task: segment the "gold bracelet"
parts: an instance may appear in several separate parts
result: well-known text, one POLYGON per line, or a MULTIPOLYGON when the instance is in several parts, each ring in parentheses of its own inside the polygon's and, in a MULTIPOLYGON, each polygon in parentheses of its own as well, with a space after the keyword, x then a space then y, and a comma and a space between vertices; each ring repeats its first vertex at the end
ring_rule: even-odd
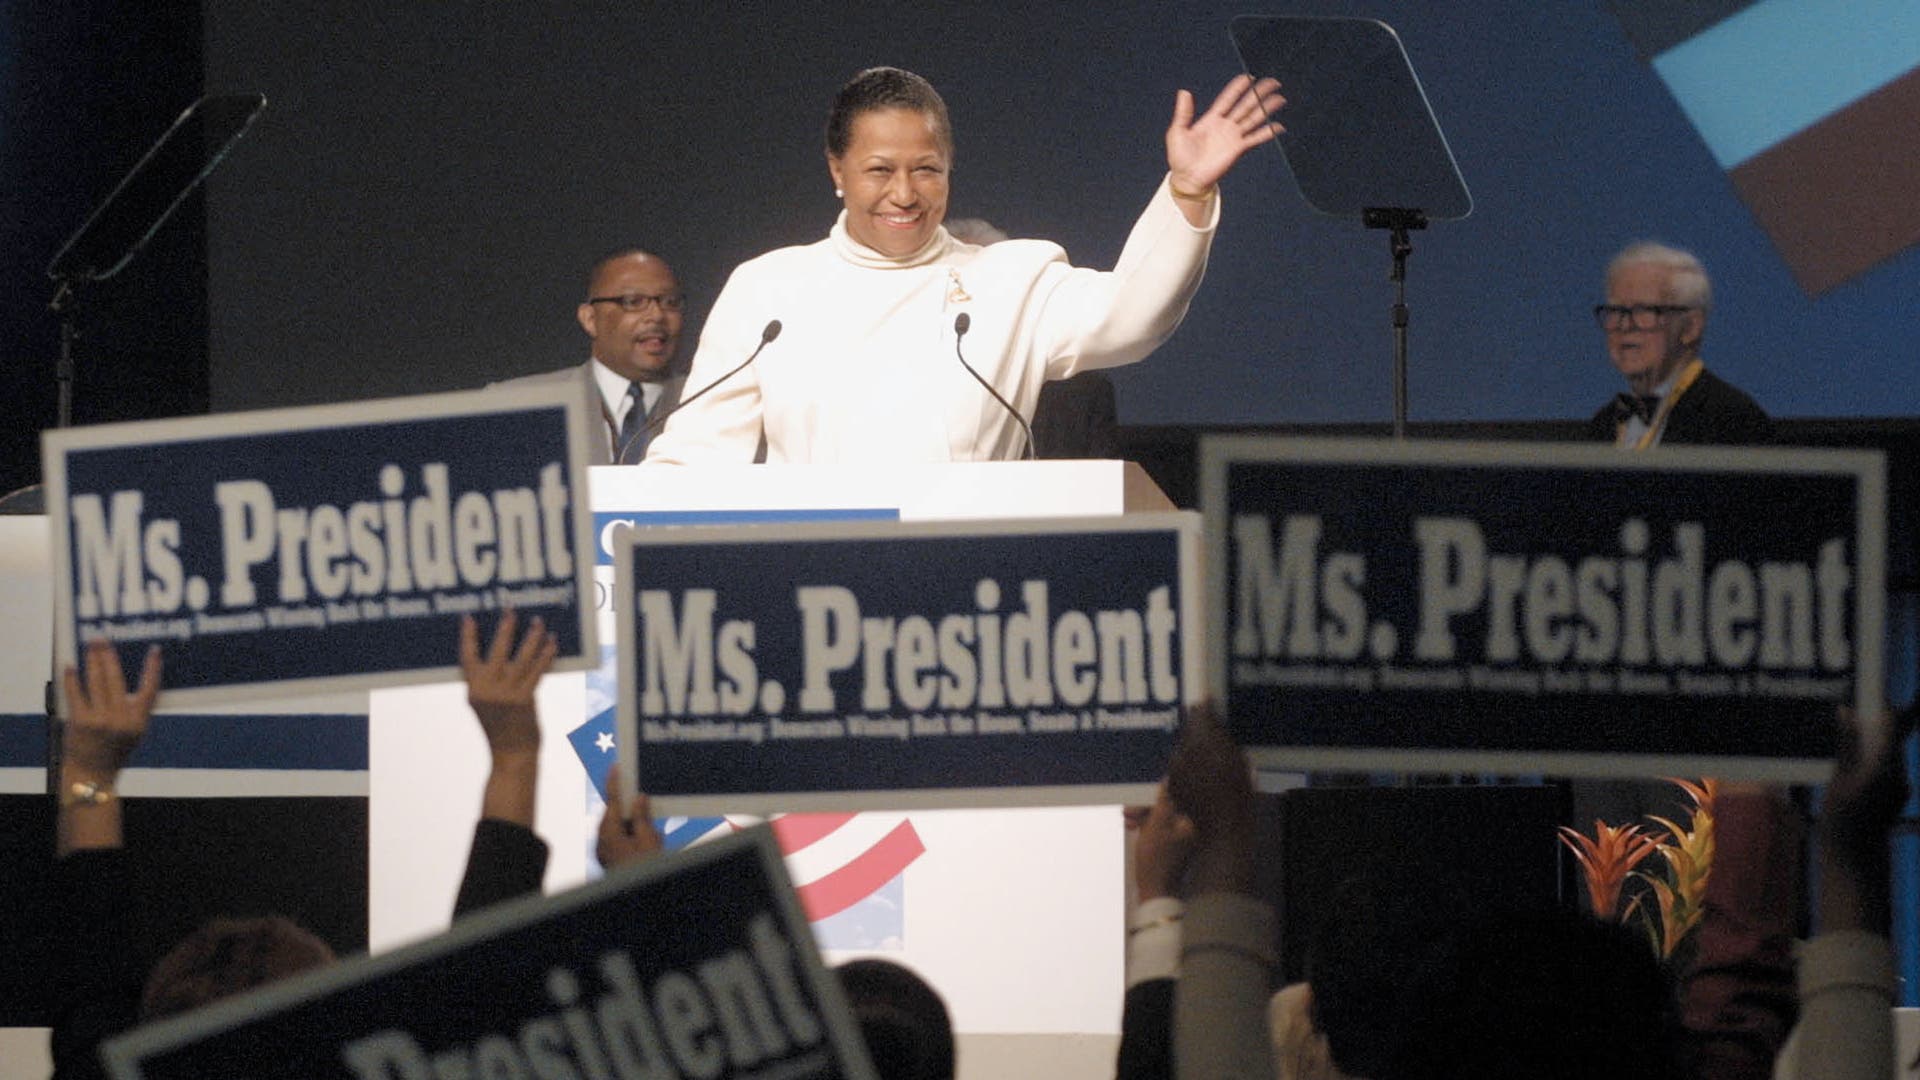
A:
POLYGON ((1217 184, 1210 186, 1202 192, 1192 193, 1182 191, 1169 177, 1168 184, 1169 190, 1173 197, 1190 201, 1209 201, 1217 192, 1217 184))
POLYGON ((61 798, 61 808, 72 808, 78 806, 101 806, 111 802, 117 796, 112 786, 91 781, 79 781, 71 784, 61 798))

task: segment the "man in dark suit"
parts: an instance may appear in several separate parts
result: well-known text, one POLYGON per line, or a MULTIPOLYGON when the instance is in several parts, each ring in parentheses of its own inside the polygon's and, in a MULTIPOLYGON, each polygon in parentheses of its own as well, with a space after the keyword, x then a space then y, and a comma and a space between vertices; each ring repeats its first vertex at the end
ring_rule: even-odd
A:
POLYGON ((1657 243, 1642 242, 1629 245, 1608 266, 1605 302, 1594 309, 1614 365, 1627 380, 1629 389, 1596 413, 1589 425, 1589 437, 1639 451, 1655 445, 1697 444, 1752 445, 1773 442, 1772 421, 1750 396, 1705 369, 1699 352, 1711 303, 1711 286, 1703 267, 1692 254, 1657 243))
MULTIPOLYGON (((1645 241, 1628 245, 1608 264, 1605 301, 1594 309, 1614 367, 1626 378, 1629 389, 1601 408, 1588 423, 1588 438, 1638 452, 1659 445, 1767 445, 1774 441, 1772 420, 1749 395, 1705 369, 1700 348, 1711 303, 1711 286, 1703 266, 1693 254, 1664 245, 1645 241)), ((1613 824, 1643 823, 1648 814, 1673 815, 1683 809, 1674 787, 1666 782, 1631 780, 1571 780, 1571 826, 1586 833, 1597 819, 1613 824)))
POLYGON ((1040 459, 1106 459, 1119 457, 1115 387, 1105 371, 1084 371, 1066 380, 1049 381, 1043 385, 1031 421, 1036 457, 1040 459))
POLYGON ((657 422, 679 402, 685 379, 674 367, 683 325, 684 296, 672 271, 662 259, 638 248, 626 247, 597 260, 589 274, 587 294, 576 310, 579 323, 592 342, 590 359, 583 364, 494 384, 512 386, 571 379, 588 381, 594 388, 592 399, 601 407, 600 437, 593 440, 591 464, 633 464, 644 458, 647 441, 659 430, 657 422))

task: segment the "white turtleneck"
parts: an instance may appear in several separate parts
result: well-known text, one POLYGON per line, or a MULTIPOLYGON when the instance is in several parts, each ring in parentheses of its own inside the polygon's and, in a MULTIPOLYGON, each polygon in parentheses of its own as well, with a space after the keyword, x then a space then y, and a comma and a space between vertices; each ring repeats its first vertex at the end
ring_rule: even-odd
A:
POLYGON ((955 355, 954 319, 963 310, 972 322, 962 345, 967 361, 1022 413, 1031 417, 1042 383, 1086 370, 1129 363, 1145 357, 1177 328, 1202 277, 1219 210, 1217 198, 1207 227, 1189 226, 1163 183, 1131 233, 1113 272, 1073 268, 1057 244, 1019 239, 983 248, 955 241, 941 228, 921 250, 895 259, 863 246, 847 234, 844 212, 826 240, 767 253, 736 268, 710 313, 688 378, 689 398, 750 356, 769 320, 780 319, 782 332, 751 365, 674 415, 649 448, 647 463, 743 463, 752 461, 764 432, 769 462, 967 461, 1016 458, 1024 451, 1020 426, 964 371, 955 355))

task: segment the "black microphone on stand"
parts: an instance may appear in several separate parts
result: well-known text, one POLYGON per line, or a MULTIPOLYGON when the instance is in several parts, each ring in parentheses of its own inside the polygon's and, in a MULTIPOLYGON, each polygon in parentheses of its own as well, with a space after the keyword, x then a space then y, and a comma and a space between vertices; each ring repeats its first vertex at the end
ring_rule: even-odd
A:
POLYGON ((1016 409, 986 380, 966 361, 961 350, 961 340, 970 328, 970 313, 963 311, 956 316, 954 323, 956 356, 963 368, 1000 404, 1009 412, 1020 426, 1025 436, 1025 460, 1034 460, 1034 441, 1031 428, 1025 417, 1016 409))
POLYGON ((760 342, 746 360, 697 392, 681 401, 658 417, 651 419, 642 430, 642 434, 649 437, 662 426, 673 415, 716 388, 752 363, 766 346, 775 340, 782 332, 782 323, 777 319, 771 319, 763 329, 760 342))

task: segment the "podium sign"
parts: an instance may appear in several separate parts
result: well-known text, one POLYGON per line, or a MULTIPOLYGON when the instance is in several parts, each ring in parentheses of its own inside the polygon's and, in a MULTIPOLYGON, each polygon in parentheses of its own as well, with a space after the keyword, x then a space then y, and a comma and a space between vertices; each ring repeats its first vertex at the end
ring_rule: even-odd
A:
POLYGON ((1203 443, 1203 507, 1208 524, 1213 672, 1240 740, 1268 761, 1296 768, 1525 771, 1580 775, 1709 775, 1812 782, 1826 778, 1837 705, 1878 716, 1884 600, 1884 460, 1873 452, 1673 448, 1637 455, 1597 446, 1220 438, 1203 443))
POLYGON ((626 530, 615 554, 620 655, 619 746, 659 813, 739 813, 831 809, 1146 802, 1164 769, 1183 704, 1199 670, 1183 629, 1196 624, 1198 520, 1189 513, 1110 519, 949 523, 849 523, 626 530))
POLYGON ((825 970, 792 894, 769 830, 762 828, 616 870, 600 881, 551 898, 532 897, 479 912, 443 935, 386 955, 353 960, 131 1032, 106 1044, 102 1053, 117 1080, 243 1076, 255 1078, 423 1080, 453 1076, 779 1077, 867 1080, 874 1074, 835 977, 825 970))
POLYGON ((456 677, 457 621, 512 606, 524 616, 541 615, 560 640, 560 668, 582 668, 596 656, 591 604, 592 538, 583 478, 589 417, 582 391, 558 386, 441 395, 48 432, 43 437, 55 571, 56 663, 70 663, 84 640, 98 636, 115 643, 132 671, 149 644, 161 644, 166 656, 162 703, 169 706, 252 697, 268 684, 278 693, 309 693, 456 677))

